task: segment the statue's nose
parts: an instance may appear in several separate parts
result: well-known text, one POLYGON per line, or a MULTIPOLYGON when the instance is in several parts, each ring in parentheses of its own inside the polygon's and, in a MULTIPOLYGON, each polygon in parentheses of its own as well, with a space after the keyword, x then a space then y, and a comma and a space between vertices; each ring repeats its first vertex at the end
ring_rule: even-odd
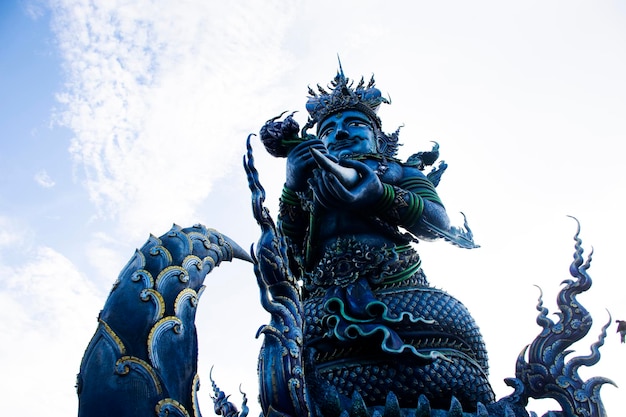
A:
POLYGON ((343 128, 339 128, 336 132, 335 136, 337 140, 344 140, 348 138, 349 136, 348 131, 343 128))

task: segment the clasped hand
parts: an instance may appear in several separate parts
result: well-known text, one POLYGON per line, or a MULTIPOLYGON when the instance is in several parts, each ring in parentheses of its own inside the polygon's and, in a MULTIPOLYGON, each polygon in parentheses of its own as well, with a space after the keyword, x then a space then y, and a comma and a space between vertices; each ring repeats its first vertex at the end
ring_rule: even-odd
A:
POLYGON ((314 193, 316 199, 324 206, 328 208, 339 208, 362 209, 370 206, 379 201, 383 194, 383 185, 374 170, 362 162, 347 159, 339 161, 332 156, 328 155, 328 151, 321 141, 314 139, 298 144, 290 153, 287 159, 287 171, 286 186, 295 191, 303 191, 308 183, 314 193), (336 175, 320 167, 312 156, 310 148, 316 149, 341 165, 355 170, 358 174, 358 181, 348 184, 336 175))
POLYGON ((307 187, 307 182, 312 175, 313 170, 318 166, 311 153, 310 148, 316 149, 322 153, 328 156, 328 151, 323 143, 317 139, 309 139, 299 144, 292 149, 287 157, 286 170, 286 187, 294 191, 304 191, 307 187))
POLYGON ((362 162, 351 160, 341 160, 340 164, 358 171, 358 180, 352 184, 346 184, 335 174, 322 169, 314 170, 314 176, 309 182, 316 198, 324 207, 333 208, 364 209, 371 206, 381 199, 383 192, 383 185, 375 172, 368 166, 362 162))

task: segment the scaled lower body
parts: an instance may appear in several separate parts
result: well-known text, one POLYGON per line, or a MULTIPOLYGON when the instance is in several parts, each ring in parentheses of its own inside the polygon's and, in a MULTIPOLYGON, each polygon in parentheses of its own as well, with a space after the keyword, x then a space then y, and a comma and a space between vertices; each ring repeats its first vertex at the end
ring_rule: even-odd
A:
POLYGON ((389 391, 393 391, 402 408, 415 408, 420 394, 425 394, 433 407, 448 408, 454 395, 467 410, 475 409, 477 401, 488 405, 496 400, 488 379, 487 351, 477 325, 463 304, 445 292, 428 286, 397 283, 392 286, 371 289, 364 278, 341 288, 329 288, 321 296, 305 299, 305 348, 313 351, 313 366, 321 384, 331 386, 348 399, 357 391, 368 406, 384 405, 389 391))

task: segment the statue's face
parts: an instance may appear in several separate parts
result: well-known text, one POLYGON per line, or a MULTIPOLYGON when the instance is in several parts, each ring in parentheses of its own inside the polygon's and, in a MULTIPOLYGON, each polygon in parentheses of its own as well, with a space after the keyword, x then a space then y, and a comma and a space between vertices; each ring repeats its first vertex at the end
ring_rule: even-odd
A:
POLYGON ((374 153, 377 151, 376 142, 376 137, 372 123, 368 117, 360 111, 352 110, 347 110, 342 112, 331 115, 320 123, 318 133, 318 137, 326 146, 330 154, 337 157, 340 157, 352 154, 361 154, 374 153))

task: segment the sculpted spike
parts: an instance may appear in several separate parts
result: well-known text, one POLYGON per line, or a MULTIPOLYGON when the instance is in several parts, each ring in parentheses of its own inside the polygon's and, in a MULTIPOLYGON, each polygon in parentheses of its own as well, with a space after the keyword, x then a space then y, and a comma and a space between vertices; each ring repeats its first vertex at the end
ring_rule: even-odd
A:
POLYGON ((477 405, 476 417, 489 417, 489 413, 485 406, 480 402, 478 402, 477 405))
POLYGON ((426 396, 424 394, 420 394, 418 400, 418 402, 416 410, 415 417, 431 417, 431 408, 430 403, 426 396))
POLYGON ((233 240, 227 236, 220 234, 218 238, 222 240, 221 247, 227 246, 232 254, 232 257, 252 263, 252 259, 249 253, 240 246, 233 240))
POLYGON ((368 411, 367 407, 362 397, 358 391, 354 391, 352 398, 352 402, 350 410, 350 417, 370 417, 368 411))
POLYGON ((387 396, 385 404, 384 412, 383 417, 401 417, 401 409, 396 395, 391 390, 387 396))
POLYGON ((449 417, 463 417, 463 408, 461 404, 456 397, 452 396, 450 408, 448 413, 449 417))
POLYGON ((338 76, 341 75, 341 77, 345 79, 344 71, 343 70, 341 60, 339 54, 337 54, 338 66, 338 76))
MULTIPOLYGON (((363 88, 365 84, 364 79, 362 76, 356 88, 358 90, 363 88)), ((370 87, 369 85, 368 88, 370 87)))

